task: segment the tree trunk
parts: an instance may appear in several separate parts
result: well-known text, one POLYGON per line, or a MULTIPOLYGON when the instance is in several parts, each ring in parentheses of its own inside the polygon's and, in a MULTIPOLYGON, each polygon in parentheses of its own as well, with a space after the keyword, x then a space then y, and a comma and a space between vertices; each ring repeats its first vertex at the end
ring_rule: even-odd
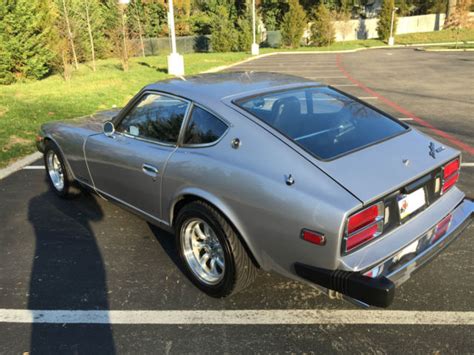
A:
POLYGON ((75 47, 71 28, 67 9, 65 0, 62 0, 63 7, 68 36, 71 47, 72 52, 75 65, 75 68, 78 69, 78 62, 75 47))
POLYGON ((89 37, 90 41, 91 49, 92 65, 94 73, 96 71, 95 54, 94 40, 93 39, 91 24, 89 12, 89 2, 85 0, 86 19, 89 37))
POLYGON ((122 6, 122 11, 121 15, 122 19, 122 28, 123 46, 122 61, 123 69, 124 71, 128 71, 128 54, 127 41, 126 28, 125 15, 123 7, 122 6))
POLYGON ((450 16, 454 14, 456 11, 457 0, 448 0, 447 11, 446 16, 446 20, 448 20, 450 16))
POLYGON ((139 16, 136 16, 137 20, 139 32, 139 37, 141 45, 142 56, 145 57, 144 41, 143 40, 142 29, 141 22, 139 16))

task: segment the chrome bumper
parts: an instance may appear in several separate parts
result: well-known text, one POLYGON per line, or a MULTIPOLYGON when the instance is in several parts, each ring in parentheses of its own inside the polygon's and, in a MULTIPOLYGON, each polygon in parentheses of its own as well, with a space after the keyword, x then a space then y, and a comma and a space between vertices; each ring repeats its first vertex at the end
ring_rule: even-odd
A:
POLYGON ((474 203, 470 199, 465 199, 427 231, 408 245, 380 263, 361 272, 322 269, 299 263, 294 264, 296 274, 307 281, 342 294, 345 299, 362 307, 367 307, 371 305, 379 307, 388 307, 394 299, 395 288, 410 278, 411 274, 418 270, 456 239, 469 224, 474 213, 474 203))
POLYGON ((464 199, 455 209, 418 239, 408 246, 383 262, 370 270, 377 277, 384 276, 390 280, 397 286, 408 280, 413 273, 418 270, 454 241, 471 222, 471 218, 474 213, 474 202, 468 199, 464 199))

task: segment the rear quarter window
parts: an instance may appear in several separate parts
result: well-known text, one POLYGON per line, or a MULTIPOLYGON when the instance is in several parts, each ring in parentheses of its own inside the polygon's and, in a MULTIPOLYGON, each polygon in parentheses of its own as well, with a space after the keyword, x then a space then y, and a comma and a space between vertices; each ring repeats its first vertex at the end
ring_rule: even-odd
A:
POLYGON ((320 159, 329 160, 402 133, 407 130, 406 126, 360 102, 328 87, 310 87, 269 93, 239 100, 234 103, 271 126, 320 159))
POLYGON ((184 136, 184 145, 190 145, 209 144, 216 141, 224 134, 227 129, 227 125, 221 120, 209 112, 197 106, 194 106, 184 136))

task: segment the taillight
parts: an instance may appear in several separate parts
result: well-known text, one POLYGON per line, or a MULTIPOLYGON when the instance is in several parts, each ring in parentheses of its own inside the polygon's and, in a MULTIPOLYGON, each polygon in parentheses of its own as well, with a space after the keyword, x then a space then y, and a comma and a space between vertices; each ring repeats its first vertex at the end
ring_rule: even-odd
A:
POLYGON ((455 185, 459 178, 460 160, 461 159, 457 158, 444 166, 443 171, 442 189, 442 193, 444 193, 450 189, 451 187, 455 185))
POLYGON ((434 243, 440 238, 445 235, 449 228, 452 219, 452 215, 450 213, 449 215, 445 217, 442 221, 438 223, 436 227, 435 226, 434 234, 430 242, 433 244, 434 243))
POLYGON ((358 247, 377 237, 382 234, 384 222, 384 205, 382 201, 350 216, 348 220, 344 240, 343 251, 346 253, 352 251, 358 247))

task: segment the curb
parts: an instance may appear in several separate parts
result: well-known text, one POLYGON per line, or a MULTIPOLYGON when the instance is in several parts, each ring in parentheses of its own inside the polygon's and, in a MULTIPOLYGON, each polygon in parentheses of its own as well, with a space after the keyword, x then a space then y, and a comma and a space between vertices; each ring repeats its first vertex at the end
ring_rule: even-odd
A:
POLYGON ((0 180, 1 180, 14 173, 20 170, 24 167, 41 158, 43 154, 39 152, 35 152, 13 163, 2 169, 0 169, 0 180))

